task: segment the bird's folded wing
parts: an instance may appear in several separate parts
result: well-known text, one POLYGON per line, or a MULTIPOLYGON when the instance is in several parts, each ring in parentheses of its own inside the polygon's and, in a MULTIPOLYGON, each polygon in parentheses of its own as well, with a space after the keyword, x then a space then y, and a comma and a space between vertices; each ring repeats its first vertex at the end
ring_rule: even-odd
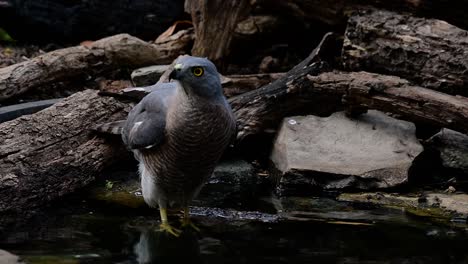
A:
POLYGON ((163 94, 157 93, 151 93, 146 96, 140 103, 135 106, 129 114, 122 132, 122 138, 124 142, 129 149, 133 149, 152 148, 158 146, 164 139, 165 132, 167 107, 166 103, 167 99, 163 94))

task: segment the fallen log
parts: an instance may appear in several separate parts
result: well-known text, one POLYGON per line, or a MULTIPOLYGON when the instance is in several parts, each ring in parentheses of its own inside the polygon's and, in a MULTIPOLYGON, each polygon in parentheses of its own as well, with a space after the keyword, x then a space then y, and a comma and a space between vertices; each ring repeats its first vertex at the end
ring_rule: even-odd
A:
POLYGON ((363 72, 323 72, 318 63, 313 63, 309 66, 289 73, 284 77, 271 84, 256 90, 231 98, 230 102, 237 117, 238 131, 238 139, 243 140, 246 136, 276 129, 282 118, 292 115, 310 114, 325 116, 347 107, 363 109, 374 109, 393 114, 397 118, 426 125, 449 128, 468 135, 468 98, 449 95, 421 87, 412 85, 408 81, 395 76, 389 76, 363 72))
POLYGON ((330 94, 331 96, 340 94, 345 95, 345 99, 346 106, 356 107, 364 107, 369 109, 373 109, 392 114, 394 117, 419 124, 449 128, 463 133, 468 134, 468 98, 460 96, 454 96, 413 85, 408 81, 395 76, 382 75, 365 72, 353 72, 349 73, 339 72, 329 72, 314 76, 307 76, 316 93, 323 95, 330 94))
POLYGON ((322 64, 331 59, 336 40, 332 35, 326 35, 315 51, 306 59, 290 71, 283 77, 274 82, 259 89, 239 95, 229 99, 231 105, 237 116, 238 134, 238 139, 242 141, 246 136, 276 129, 282 118, 290 115, 311 114, 322 116, 328 115, 343 108, 342 100, 345 95, 348 108, 370 108, 396 114, 402 119, 426 125, 449 128, 467 134, 468 113, 466 110, 468 106, 468 99, 457 96, 448 95, 413 85, 407 81, 394 76, 373 75, 369 73, 341 73, 333 75, 327 75, 327 66, 322 64), (329 79, 329 83, 322 85, 322 82, 331 76, 336 79, 329 79), (372 97, 377 90, 381 92, 381 97, 372 97), (353 82, 357 83, 353 89, 350 88, 353 82), (395 91, 394 87, 402 87, 395 91), (387 90, 386 94, 382 95, 387 90))
POLYGON ((130 106, 111 97, 98 96, 97 91, 87 90, 75 94, 52 106, 33 115, 23 116, 11 121, 0 124, 0 216, 0 228, 27 218, 32 215, 37 208, 45 205, 49 202, 86 185, 91 182, 102 169, 116 161, 128 152, 123 150, 122 144, 110 144, 108 139, 93 136, 88 129, 96 123, 124 118, 130 106))
POLYGON ((342 56, 345 69, 351 71, 358 71, 362 70, 385 74, 400 76, 413 82, 418 85, 450 94, 468 96, 468 62, 467 58, 468 42, 468 32, 439 20, 418 18, 386 11, 373 10, 358 13, 352 16, 349 20, 344 42, 342 56))
POLYGON ((262 74, 258 74, 236 75, 228 75, 224 77, 222 85, 223 85, 224 93, 228 98, 248 92, 257 89, 274 81, 280 78, 285 76, 285 73, 264 73, 262 74))
POLYGON ((124 67, 134 68, 144 66, 156 64, 166 64, 170 63, 181 54, 185 53, 190 44, 193 40, 193 30, 187 30, 180 34, 180 32, 165 42, 157 44, 151 44, 126 34, 117 35, 99 40, 94 42, 88 46, 78 46, 57 50, 37 57, 27 61, 2 68, 0 68, 0 101, 13 97, 31 89, 51 83, 67 80, 85 75, 93 75, 108 70, 124 67))

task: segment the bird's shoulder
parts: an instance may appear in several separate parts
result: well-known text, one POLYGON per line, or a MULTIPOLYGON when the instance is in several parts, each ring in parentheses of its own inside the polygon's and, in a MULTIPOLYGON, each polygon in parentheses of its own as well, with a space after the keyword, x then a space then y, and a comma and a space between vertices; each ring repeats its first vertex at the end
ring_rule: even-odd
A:
POLYGON ((162 83, 154 86, 151 92, 142 99, 129 113, 122 131, 122 138, 124 142, 130 149, 147 148, 157 146, 163 141, 166 127, 166 117, 168 109, 176 93, 176 86, 171 83, 162 83))

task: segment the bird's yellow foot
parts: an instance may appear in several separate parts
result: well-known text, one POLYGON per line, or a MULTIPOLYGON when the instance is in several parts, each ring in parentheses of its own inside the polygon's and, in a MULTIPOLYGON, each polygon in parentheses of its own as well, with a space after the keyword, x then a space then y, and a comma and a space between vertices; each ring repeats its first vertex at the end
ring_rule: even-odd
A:
POLYGON ((167 222, 163 221, 160 225, 160 231, 164 231, 169 233, 175 236, 175 237, 179 237, 182 231, 178 229, 177 229, 172 226, 167 222))
POLYGON ((184 215, 182 221, 182 227, 185 228, 190 227, 196 231, 196 232, 200 232, 200 229, 190 220, 189 213, 189 209, 188 207, 184 207, 184 215))
POLYGON ((160 207, 160 212, 162 224, 161 222, 160 227, 160 231, 165 231, 177 237, 180 236, 181 232, 181 230, 179 230, 171 226, 168 221, 167 213, 167 209, 162 207, 160 207))
POLYGON ((189 227, 196 231, 196 232, 200 232, 200 229, 188 218, 183 218, 182 221, 182 226, 183 228, 187 228, 189 227))

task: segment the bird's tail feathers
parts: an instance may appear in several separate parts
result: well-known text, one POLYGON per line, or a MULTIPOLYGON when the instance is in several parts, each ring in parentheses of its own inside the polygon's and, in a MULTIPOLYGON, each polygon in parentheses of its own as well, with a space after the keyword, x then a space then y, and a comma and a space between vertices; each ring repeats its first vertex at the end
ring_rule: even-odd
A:
POLYGON ((108 134, 120 135, 122 132, 123 127, 125 122, 125 120, 121 120, 119 121, 112 122, 101 124, 99 124, 93 127, 92 130, 98 132, 108 134))

